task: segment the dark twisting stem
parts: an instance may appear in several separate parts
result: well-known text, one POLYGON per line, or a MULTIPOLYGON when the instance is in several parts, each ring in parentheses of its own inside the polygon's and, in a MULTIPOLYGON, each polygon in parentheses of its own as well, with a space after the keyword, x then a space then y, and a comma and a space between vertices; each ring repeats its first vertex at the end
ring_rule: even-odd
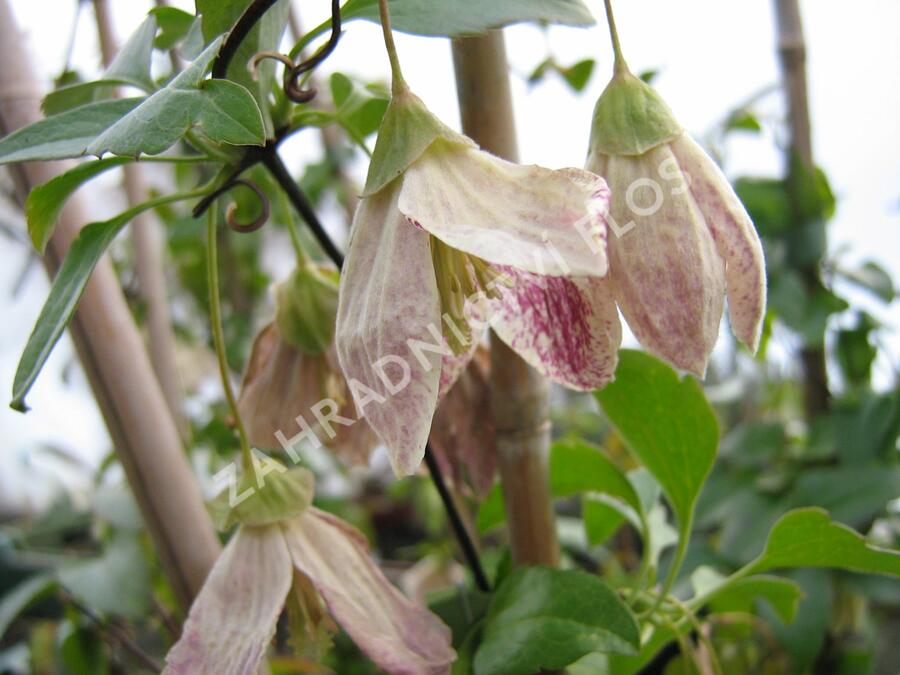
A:
POLYGON ((277 0, 254 0, 250 6, 246 9, 225 39, 212 68, 212 78, 225 78, 230 64, 243 41, 255 25, 277 0))

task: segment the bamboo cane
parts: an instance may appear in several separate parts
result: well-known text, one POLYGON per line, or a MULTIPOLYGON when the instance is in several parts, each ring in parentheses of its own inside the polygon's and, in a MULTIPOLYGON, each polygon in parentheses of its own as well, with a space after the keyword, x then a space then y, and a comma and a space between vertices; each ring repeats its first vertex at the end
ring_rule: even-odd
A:
MULTIPOLYGON (((518 565, 557 565, 559 553, 549 487, 548 458, 550 427, 548 416, 548 387, 546 381, 498 338, 491 334, 491 403, 494 416, 499 463, 513 558, 518 565)), ((480 37, 455 39, 452 46, 463 130, 487 151, 515 162, 518 154, 504 39, 502 31, 495 31, 480 37)))

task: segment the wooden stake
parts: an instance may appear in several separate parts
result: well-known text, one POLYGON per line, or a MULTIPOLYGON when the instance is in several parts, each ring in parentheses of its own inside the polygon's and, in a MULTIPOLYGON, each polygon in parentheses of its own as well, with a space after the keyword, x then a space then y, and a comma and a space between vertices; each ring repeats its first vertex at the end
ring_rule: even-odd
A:
MULTIPOLYGON (((501 477, 514 563, 521 565, 557 565, 559 553, 549 487, 548 458, 550 427, 548 416, 548 387, 546 381, 492 333, 491 340, 492 412, 494 416, 501 477)), ((488 151, 511 161, 518 160, 516 136, 504 40, 501 30, 478 37, 453 40, 453 54, 463 131, 488 151)))

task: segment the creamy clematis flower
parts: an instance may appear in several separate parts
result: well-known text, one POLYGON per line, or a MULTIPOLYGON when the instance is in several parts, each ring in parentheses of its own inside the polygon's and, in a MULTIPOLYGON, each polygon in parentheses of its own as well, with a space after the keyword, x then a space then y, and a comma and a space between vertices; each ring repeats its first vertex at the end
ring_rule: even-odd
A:
POLYGON ((278 618, 287 601, 289 610, 297 608, 300 627, 307 635, 291 637, 317 641, 316 633, 329 630, 321 602, 367 656, 390 675, 436 675, 448 673, 456 654, 450 646, 450 629, 424 607, 410 601, 391 584, 368 556, 366 541, 360 532, 335 516, 306 505, 289 518, 258 518, 255 525, 242 524, 227 544, 192 605, 180 638, 167 655, 163 675, 255 675, 275 631, 278 618))
POLYGON ((677 367, 704 377, 707 362, 717 338, 727 289, 730 319, 736 337, 755 353, 765 311, 766 282, 762 246, 749 216, 719 168, 680 127, 661 98, 617 59, 616 74, 597 102, 586 168, 605 176, 611 191, 609 254, 609 278, 617 303, 633 332, 644 347, 677 367))
POLYGON ((293 437, 298 425, 297 417, 302 416, 321 443, 331 450, 344 464, 365 465, 379 440, 365 420, 360 419, 338 363, 333 337, 337 300, 337 275, 334 270, 307 264, 299 267, 286 282, 276 287, 277 319, 262 329, 254 341, 238 399, 238 407, 251 443, 258 448, 277 449, 283 447, 276 434, 281 431, 285 438, 293 437))
POLYGON ((602 178, 578 169, 553 170, 509 163, 479 150, 471 140, 442 125, 408 89, 394 96, 380 130, 363 199, 358 207, 341 285, 337 324, 338 355, 358 408, 387 446, 396 474, 411 474, 421 461, 437 402, 469 360, 488 318, 498 335, 540 372, 566 385, 584 389, 598 388, 611 379, 621 335, 614 302, 600 280, 607 270, 605 216, 609 192, 602 178))

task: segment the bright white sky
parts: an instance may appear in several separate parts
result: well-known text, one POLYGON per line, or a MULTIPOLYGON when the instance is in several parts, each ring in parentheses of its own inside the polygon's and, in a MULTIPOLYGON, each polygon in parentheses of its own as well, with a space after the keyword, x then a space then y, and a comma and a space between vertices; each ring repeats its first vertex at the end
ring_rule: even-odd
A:
MULTIPOLYGON (((900 2, 877 0, 854 4, 835 0, 802 1, 808 47, 810 91, 816 161, 823 166, 838 197, 838 213, 830 229, 831 251, 847 249, 845 262, 876 260, 900 280, 900 95, 900 2)), ((685 128, 701 138, 734 107, 778 80, 772 3, 711 0, 620 0, 616 5, 620 37, 632 70, 660 69, 655 85, 685 128)), ((611 71, 611 56, 600 0, 586 0, 601 22, 591 29, 553 27, 546 36, 533 26, 516 26, 507 30, 522 161, 551 167, 580 166, 584 160, 593 105, 611 71), (563 65, 594 57, 598 65, 584 95, 576 96, 554 76, 531 88, 524 78, 547 54, 548 48, 563 65)), ((62 370, 74 357, 70 341, 63 339, 31 394, 32 411, 25 417, 0 404, 3 447, 0 458, 0 504, 42 498, 14 480, 26 463, 44 461, 29 453, 39 443, 59 445, 94 463, 106 450, 105 432, 78 370, 64 383, 62 370)), ((46 294, 47 282, 36 266, 18 297, 9 297, 23 264, 23 249, 0 236, 0 302, 4 319, 0 327, 0 393, 9 390, 18 358, 46 294)), ((432 109, 450 125, 459 125, 448 41, 400 35, 397 42, 407 81, 432 109)), ((11 0, 21 27, 26 31, 39 67, 49 78, 61 71, 76 0, 11 0)), ((389 72, 378 28, 363 22, 349 23, 340 46, 324 67, 375 79, 389 72)), ((729 142, 725 170, 730 176, 779 174, 781 158, 770 139, 747 136, 729 142)), ((83 13, 72 60, 87 75, 98 73, 98 49, 88 2, 83 13)), ((139 24, 151 1, 112 2, 120 42, 139 24)), ((329 0, 298 1, 304 25, 313 27, 328 16, 329 0)), ((290 150, 295 167, 320 151, 309 135, 300 135, 290 150)), ((900 326, 899 303, 888 310, 860 295, 852 296, 893 327, 900 326)), ((889 385, 898 362, 897 333, 889 339, 893 356, 878 363, 879 382, 889 385)), ((777 119, 781 103, 777 95, 766 98, 760 109, 768 119, 777 119)), ((192 2, 171 3, 191 10, 192 2)))

